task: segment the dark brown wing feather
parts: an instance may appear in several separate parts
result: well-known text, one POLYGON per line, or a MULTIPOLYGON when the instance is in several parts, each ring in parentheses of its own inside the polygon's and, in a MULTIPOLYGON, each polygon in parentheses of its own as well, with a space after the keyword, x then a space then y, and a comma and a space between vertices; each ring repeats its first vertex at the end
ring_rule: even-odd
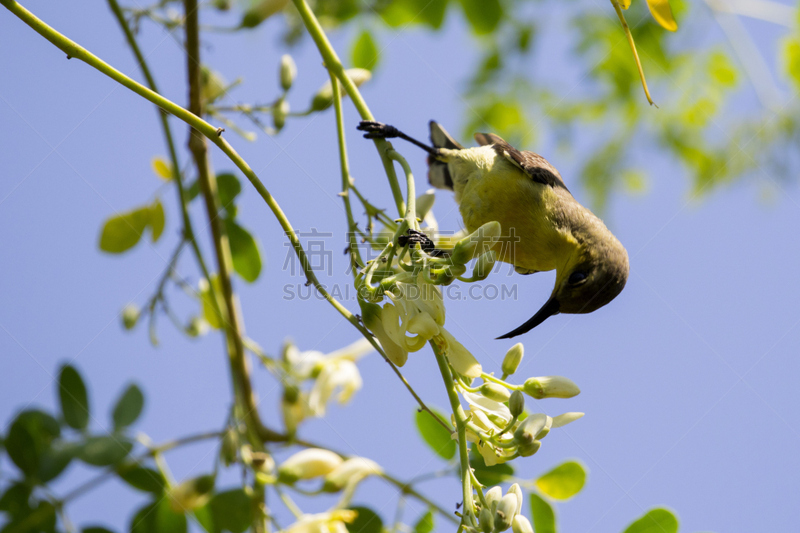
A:
POLYGON ((476 133, 474 136, 475 140, 482 146, 491 145, 495 152, 505 157, 518 166, 536 182, 554 187, 559 187, 568 190, 563 180, 557 170, 545 159, 536 153, 529 151, 520 151, 512 146, 500 137, 491 133, 476 133))

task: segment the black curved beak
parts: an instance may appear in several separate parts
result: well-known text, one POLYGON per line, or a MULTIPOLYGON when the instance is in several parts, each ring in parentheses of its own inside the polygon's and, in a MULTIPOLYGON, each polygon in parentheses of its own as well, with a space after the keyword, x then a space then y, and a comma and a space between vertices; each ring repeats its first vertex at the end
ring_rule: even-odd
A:
POLYGON ((516 329, 497 338, 496 340, 512 338, 525 333, 529 331, 543 322, 548 318, 559 313, 560 304, 554 295, 553 295, 534 316, 516 329))

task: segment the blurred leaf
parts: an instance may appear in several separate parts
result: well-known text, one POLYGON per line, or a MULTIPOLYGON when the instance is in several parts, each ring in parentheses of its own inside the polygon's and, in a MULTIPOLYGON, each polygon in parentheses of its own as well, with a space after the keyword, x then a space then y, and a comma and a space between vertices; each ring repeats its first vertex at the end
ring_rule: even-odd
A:
POLYGON ((134 423, 138 418, 142 411, 144 403, 144 397, 139 387, 135 384, 130 384, 124 391, 115 404, 112 415, 115 432, 134 423))
POLYGON ((731 88, 735 86, 737 82, 738 74, 736 68, 731 62, 727 55, 719 50, 710 54, 708 61, 708 69, 711 79, 714 83, 726 88, 731 88))
POLYGON ((783 41, 783 50, 782 54, 783 58, 783 66, 784 70, 796 87, 800 87, 800 42, 797 38, 791 37, 783 41))
POLYGON ((471 136, 476 132, 488 132, 498 134, 513 145, 520 144, 519 148, 524 149, 529 142, 533 132, 527 125, 520 103, 512 96, 504 97, 496 95, 484 95, 481 100, 473 109, 472 120, 466 125, 465 137, 471 136))
POLYGON ((122 436, 116 435, 105 435, 103 436, 88 437, 79 449, 77 454, 78 458, 89 465, 98 466, 109 466, 120 462, 128 455, 134 445, 122 436))
POLYGON ((30 478, 37 476, 42 460, 43 454, 50 449, 51 442, 60 436, 60 428, 58 422, 50 415, 41 411, 30 410, 21 412, 12 422, 5 439, 4 444, 9 457, 25 476, 30 478))
POLYGON ((435 527, 435 517, 433 511, 429 510, 420 517, 414 526, 414 533, 432 533, 435 527))
POLYGON ((84 382, 77 370, 73 367, 69 365, 65 365, 61 369, 59 376, 59 385, 58 389, 61 409, 64 420, 69 426, 75 429, 82 430, 87 427, 89 419, 89 408, 87 392, 84 382))
POLYGON ((151 237, 153 242, 156 242, 160 237, 163 232, 165 224, 165 216, 163 206, 157 198, 150 207, 150 219, 149 223, 152 233, 151 237))
POLYGON ((254 28, 270 17, 283 9, 289 2, 289 0, 261 0, 254 3, 244 14, 240 25, 244 28, 254 28))
POLYGON ((470 466, 474 469, 475 475, 479 482, 486 486, 498 485, 511 477, 514 473, 513 467, 508 463, 501 463, 491 466, 486 466, 484 459, 479 453, 472 453, 470 456, 470 466))
POLYGON ((69 443, 54 441, 50 447, 42 453, 37 478, 42 482, 47 482, 59 476, 65 469, 74 457, 77 451, 77 445, 73 443, 69 443))
POLYGON ((55 533, 56 519, 56 514, 54 506, 50 503, 42 500, 35 508, 30 507, 22 510, 22 512, 4 524, 2 531, 5 533, 55 533))
POLYGON ((556 529, 555 512, 551 505, 545 500, 535 493, 529 493, 532 520, 535 533, 556 533, 556 529))
POLYGON ((176 512, 183 511, 193 511, 206 505, 211 498, 216 482, 215 474, 208 474, 186 479, 170 490, 169 497, 169 503, 171 508, 176 512))
POLYGON ((379 515, 369 508, 361 506, 357 506, 355 507, 350 507, 350 509, 357 512, 358 514, 354 521, 346 525, 348 533, 381 533, 383 528, 383 523, 382 519, 379 515))
POLYGON ((115 533, 111 530, 103 527, 97 526, 92 526, 90 527, 86 527, 81 529, 82 533, 115 533))
POLYGON ((163 498, 158 502, 151 502, 142 507, 134 516, 131 521, 129 531, 131 533, 187 533, 187 521, 184 513, 176 513, 170 508, 168 500, 163 498))
POLYGON ((647 190, 647 180, 645 174, 641 172, 625 171, 622 175, 622 181, 627 191, 633 194, 644 194, 647 190))
POLYGON ((218 72, 214 71, 205 65, 201 65, 201 98, 204 104, 210 104, 225 94, 228 83, 218 72))
POLYGON ((365 29, 354 42, 351 52, 351 60, 352 66, 373 71, 379 62, 380 56, 380 51, 370 31, 365 29))
POLYGON ((393 28, 397 28, 411 24, 424 24, 434 29, 439 29, 444 22, 448 0, 393 0, 386 3, 380 12, 383 22, 393 28))
POLYGON ((536 486, 545 494, 557 500, 565 500, 570 498, 579 492, 584 486, 586 479, 586 472, 582 465, 574 461, 568 461, 558 466, 549 472, 540 477, 536 481, 536 486))
POLYGON ((185 192, 187 200, 187 202, 191 202, 200 194, 201 190, 199 180, 195 179, 194 181, 185 188, 185 192))
MULTIPOLYGON (((416 425, 423 439, 437 455, 446 460, 452 459, 456 453, 456 443, 452 438, 451 433, 435 420, 431 414, 426 411, 416 411, 415 416, 416 425)), ((445 419, 438 410, 432 409, 441 419, 445 419)))
POLYGON ((197 510, 196 514, 204 518, 200 521, 207 530, 213 533, 219 533, 226 531, 233 533, 244 533, 250 527, 252 520, 253 502, 243 489, 235 489, 215 494, 205 507, 197 510))
POLYGON ((246 230, 230 219, 226 219, 225 222, 230 245, 231 254, 235 271, 245 280, 252 283, 259 277, 262 268, 262 264, 258 245, 253 236, 246 230))
POLYGON ((117 469, 117 473, 122 480, 132 487, 138 490, 155 494, 162 494, 166 486, 166 481, 161 473, 157 470, 139 465, 134 463, 120 465, 117 469))
POLYGON ((167 181, 171 180, 174 176, 171 166, 164 158, 160 157, 154 157, 152 160, 152 167, 155 174, 159 177, 167 181))
POLYGON ((632 523, 624 530, 624 533, 677 533, 678 529, 678 521, 674 514, 666 509, 660 508, 656 508, 647 512, 643 516, 632 523))
POLYGON ((669 4, 669 0, 647 0, 647 4, 654 19, 664 28, 673 32, 677 30, 678 28, 677 24, 674 18, 669 4))
POLYGON ((201 279, 199 283, 199 290, 201 295, 201 299, 204 318, 212 328, 221 329, 222 324, 214 306, 214 300, 211 299, 215 297, 220 313, 225 313, 225 303, 222 297, 220 283, 217 275, 212 275, 212 280, 210 285, 206 280, 201 279))
POLYGON ((135 246, 139 241, 144 231, 151 219, 151 208, 148 206, 123 213, 119 215, 107 219, 103 227, 99 243, 100 249, 110 253, 121 253, 135 246))
POLYGON ((236 216, 235 203, 236 197, 240 194, 242 189, 240 181, 234 174, 228 173, 221 173, 216 176, 218 192, 221 207, 227 211, 232 216, 236 216))
POLYGON ((12 519, 17 516, 27 514, 30 510, 30 499, 33 488, 22 482, 17 482, 7 487, 0 499, 0 511, 7 513, 12 519))
POLYGON ((497 28, 503 15, 503 11, 502 6, 499 0, 460 0, 461 5, 467 20, 473 32, 477 35, 486 35, 494 32, 497 28))

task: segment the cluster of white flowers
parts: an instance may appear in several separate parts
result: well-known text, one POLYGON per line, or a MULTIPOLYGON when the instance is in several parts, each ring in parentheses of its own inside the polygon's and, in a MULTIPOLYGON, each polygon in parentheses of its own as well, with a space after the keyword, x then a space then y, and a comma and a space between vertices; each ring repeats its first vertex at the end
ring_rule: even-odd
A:
POLYGON ((523 501, 523 494, 519 485, 515 483, 509 487, 507 493, 503 496, 501 487, 495 486, 486 493, 479 512, 479 527, 483 533, 498 533, 512 528, 513 533, 533 533, 533 529, 527 518, 521 512, 523 501))
POLYGON ((307 417, 321 417, 325 415, 328 403, 337 391, 336 399, 339 404, 346 404, 363 385, 360 373, 355 363, 363 356, 373 351, 372 345, 364 338, 350 345, 326 355, 318 351, 309 351, 301 352, 293 343, 286 343, 283 354, 283 365, 287 381, 291 382, 285 389, 282 405, 284 424, 289 432, 294 432, 299 424, 307 417), (302 390, 299 385, 307 381, 314 381, 309 390, 302 390))

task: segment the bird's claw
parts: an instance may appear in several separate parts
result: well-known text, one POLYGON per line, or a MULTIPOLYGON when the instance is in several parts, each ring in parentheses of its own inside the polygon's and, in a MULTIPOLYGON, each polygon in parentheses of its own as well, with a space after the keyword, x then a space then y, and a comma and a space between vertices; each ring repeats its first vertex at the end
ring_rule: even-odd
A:
POLYGON ((363 137, 368 139, 383 138, 394 138, 399 136, 400 132, 395 127, 378 122, 372 121, 361 121, 356 129, 366 132, 363 137))

